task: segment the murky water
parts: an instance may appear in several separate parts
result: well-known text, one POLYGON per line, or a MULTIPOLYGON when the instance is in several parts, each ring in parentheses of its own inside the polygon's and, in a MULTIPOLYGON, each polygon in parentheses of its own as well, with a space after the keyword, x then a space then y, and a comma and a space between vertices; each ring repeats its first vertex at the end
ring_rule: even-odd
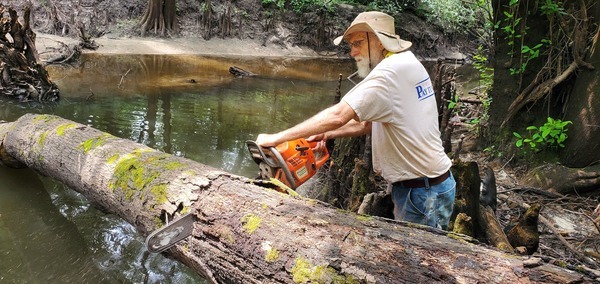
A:
MULTIPOLYGON (((54 114, 163 151, 188 158, 236 174, 247 176, 256 176, 256 166, 247 153, 244 141, 255 138, 258 133, 278 131, 297 123, 333 103, 339 74, 346 76, 353 71, 353 63, 346 60, 233 58, 189 56, 136 56, 128 55, 98 56, 86 55, 81 66, 49 66, 51 77, 61 90, 62 100, 55 104, 42 106, 34 103, 22 103, 0 98, 0 120, 13 121, 25 113, 43 113, 54 114), (250 78, 234 78, 227 70, 232 66, 237 66, 260 76, 250 78)), ((161 255, 149 255, 143 247, 143 239, 132 226, 114 216, 105 214, 92 207, 84 197, 47 177, 40 177, 31 170, 14 170, 0 167, 0 283, 203 283, 202 279, 186 267, 161 255)), ((346 79, 342 81, 342 94, 352 86, 346 79)))

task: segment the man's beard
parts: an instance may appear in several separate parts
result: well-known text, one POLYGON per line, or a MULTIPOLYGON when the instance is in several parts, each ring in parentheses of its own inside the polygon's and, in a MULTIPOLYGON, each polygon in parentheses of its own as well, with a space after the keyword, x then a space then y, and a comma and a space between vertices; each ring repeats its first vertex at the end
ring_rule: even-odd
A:
POLYGON ((370 73, 371 69, 371 67, 369 63, 369 58, 367 58, 360 56, 356 56, 358 57, 355 57, 357 68, 358 75, 360 78, 364 78, 370 73))

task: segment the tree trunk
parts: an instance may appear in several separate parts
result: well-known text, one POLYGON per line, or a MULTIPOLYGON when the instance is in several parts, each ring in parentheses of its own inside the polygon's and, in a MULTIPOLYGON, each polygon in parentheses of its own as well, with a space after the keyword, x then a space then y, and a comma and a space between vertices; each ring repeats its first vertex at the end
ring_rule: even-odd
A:
MULTIPOLYGON (((565 151, 562 152, 562 157, 561 162, 570 167, 586 167, 595 163, 600 160, 600 144, 598 140, 600 136, 600 126, 598 122, 600 121, 600 100, 597 99, 600 94, 600 29, 598 29, 596 34, 592 41, 589 58, 585 58, 596 68, 592 70, 586 69, 582 70, 575 81, 571 99, 566 107, 565 120, 573 121, 573 126, 568 133, 569 137, 565 142, 565 151)), ((600 24, 600 5, 596 4, 593 8, 594 12, 590 13, 596 24, 600 24)))
POLYGON ((345 138, 336 139, 333 153, 331 154, 332 160, 328 173, 328 177, 326 190, 326 197, 322 200, 339 208, 343 208, 351 211, 356 212, 360 206, 366 194, 379 191, 381 188, 376 185, 371 158, 371 143, 367 136, 359 136, 361 137, 345 138))
POLYGON ((136 227, 141 234, 145 235, 163 225, 164 216, 188 211, 193 213, 195 223, 193 234, 164 253, 186 264, 214 283, 287 283, 328 282, 395 283, 402 281, 409 283, 437 283, 480 282, 485 283, 572 282, 585 277, 555 266, 545 265, 533 268, 525 268, 521 257, 507 255, 484 247, 446 236, 448 232, 386 219, 361 216, 333 208, 317 201, 294 197, 254 185, 250 179, 234 175, 179 157, 173 156, 56 116, 26 114, 15 122, 0 124, 2 144, 8 154, 42 174, 53 177, 86 196, 92 203, 108 212, 116 214, 136 227))
POLYGON ((177 27, 176 14, 176 0, 148 0, 148 5, 140 22, 141 36, 145 36, 145 33, 149 30, 158 35, 165 36, 168 31, 175 31, 177 27))
POLYGON ((479 205, 480 185, 481 181, 479 173, 479 168, 477 162, 460 162, 452 166, 452 172, 456 180, 456 193, 455 202, 452 215, 450 219, 451 221, 448 230, 453 230, 453 222, 458 213, 464 213, 471 218, 473 227, 473 236, 478 238, 482 236, 481 227, 479 223, 480 209, 479 205))

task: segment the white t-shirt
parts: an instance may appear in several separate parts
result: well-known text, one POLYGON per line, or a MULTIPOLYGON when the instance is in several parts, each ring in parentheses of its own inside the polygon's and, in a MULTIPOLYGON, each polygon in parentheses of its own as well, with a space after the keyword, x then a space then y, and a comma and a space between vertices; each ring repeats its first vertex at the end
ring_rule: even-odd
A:
POLYGON ((356 113, 361 121, 372 121, 372 132, 373 164, 375 171, 380 173, 389 183, 408 180, 420 177, 437 177, 449 170, 452 163, 444 151, 439 132, 437 105, 431 81, 426 70, 412 52, 406 51, 387 57, 382 61, 370 72, 368 76, 347 93, 343 99, 356 113))

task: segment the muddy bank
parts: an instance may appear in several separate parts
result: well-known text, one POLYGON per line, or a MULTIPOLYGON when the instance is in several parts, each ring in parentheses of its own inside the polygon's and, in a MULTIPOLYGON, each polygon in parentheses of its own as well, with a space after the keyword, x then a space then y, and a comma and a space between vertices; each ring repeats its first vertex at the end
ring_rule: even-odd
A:
MULTIPOLYGON (((93 39, 100 47, 96 50, 90 50, 84 49, 83 52, 88 53, 111 54, 140 54, 193 55, 253 56, 268 57, 272 56, 287 57, 322 57, 324 56, 311 49, 295 46, 290 48, 272 44, 263 46, 260 42, 249 39, 242 40, 238 39, 217 39, 205 40, 201 38, 191 37, 182 37, 169 39, 146 37, 147 38, 137 37, 110 37, 104 36, 102 37, 93 39)), ((42 58, 48 58, 50 54, 61 48, 63 44, 70 45, 76 44, 80 41, 74 38, 37 32, 36 45, 42 58)))

